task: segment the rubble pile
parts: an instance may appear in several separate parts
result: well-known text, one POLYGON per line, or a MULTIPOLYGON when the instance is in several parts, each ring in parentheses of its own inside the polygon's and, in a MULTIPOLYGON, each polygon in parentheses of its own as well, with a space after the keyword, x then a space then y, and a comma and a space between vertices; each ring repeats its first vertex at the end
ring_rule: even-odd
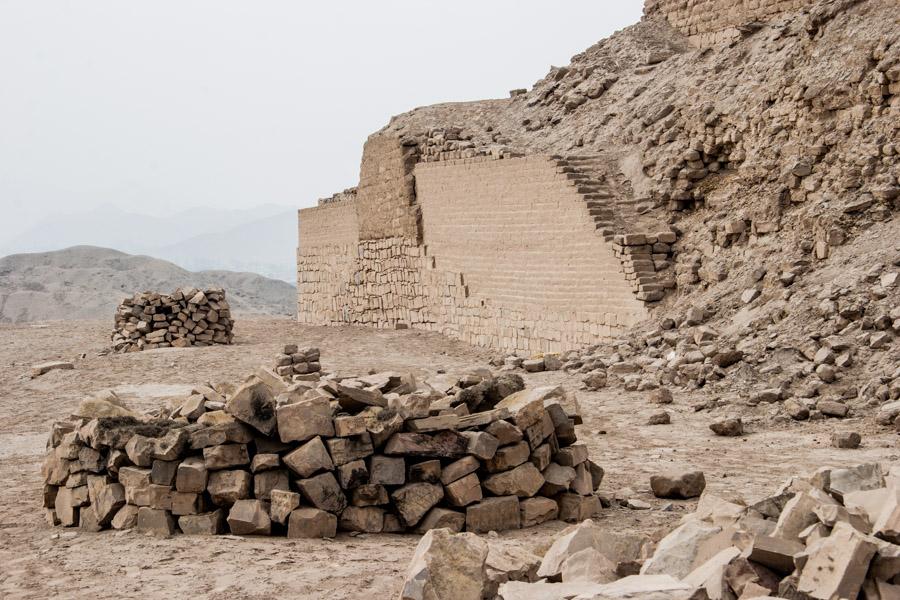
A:
POLYGON ((667 312, 631 330, 630 336, 572 351, 526 359, 514 356, 497 357, 492 364, 511 370, 540 371, 561 369, 580 376, 586 389, 595 390, 610 386, 632 391, 702 390, 727 396, 750 407, 769 406, 788 420, 825 419, 877 413, 880 424, 892 425, 900 410, 894 407, 900 396, 900 347, 895 343, 900 330, 900 273, 895 266, 875 265, 843 285, 836 284, 817 289, 800 289, 798 269, 777 273, 758 272, 753 278, 756 283, 741 292, 734 309, 724 300, 716 306, 699 305, 667 312), (735 327, 735 309, 742 326, 735 327))
POLYGON ((847 468, 821 468, 809 476, 792 478, 770 496, 749 502, 737 497, 721 497, 707 491, 701 498, 696 511, 684 517, 679 526, 655 544, 644 535, 612 532, 590 519, 562 531, 535 569, 524 559, 507 572, 498 574, 498 559, 492 565, 486 542, 435 530, 421 540, 409 569, 402 598, 410 600, 453 598, 457 600, 540 598, 546 600, 642 597, 673 600, 703 597, 716 600, 776 597, 812 600, 861 597, 884 600, 900 597, 900 473, 894 466, 886 475, 878 464, 863 464, 847 468), (468 547, 465 560, 449 561, 446 552, 468 547), (435 566, 450 565, 439 578, 435 566))
POLYGON ((111 337, 116 352, 128 352, 155 348, 174 347, 207 346, 215 344, 231 344, 233 340, 232 328, 234 324, 224 290, 220 288, 201 289, 177 289, 170 295, 151 292, 141 292, 123 300, 117 308, 115 318, 115 329, 111 337))
MULTIPOLYGON (((290 384, 274 371, 262 367, 240 385, 198 386, 189 397, 175 400, 171 406, 145 416, 129 411, 113 393, 84 401, 75 418, 53 425, 42 473, 45 480, 44 503, 50 523, 91 530, 132 528, 160 534, 278 534, 290 537, 333 537, 337 530, 361 532, 422 532, 435 528, 483 532, 528 527, 553 519, 580 521, 599 512, 600 502, 596 492, 604 471, 588 459, 587 447, 576 443, 577 401, 560 387, 525 388, 520 376, 477 370, 455 381, 448 377, 419 381, 410 373, 383 372, 351 379, 321 372, 301 374, 307 379, 290 384)), ((288 345, 280 357, 302 356, 306 365, 318 362, 319 350, 288 345)))

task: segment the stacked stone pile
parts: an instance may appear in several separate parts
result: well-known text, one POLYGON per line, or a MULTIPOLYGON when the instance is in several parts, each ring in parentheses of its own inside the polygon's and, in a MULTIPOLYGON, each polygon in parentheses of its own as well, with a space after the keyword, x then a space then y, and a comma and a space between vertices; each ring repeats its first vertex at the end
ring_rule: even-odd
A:
POLYGON ((300 348, 296 345, 286 345, 281 353, 276 356, 274 371, 286 381, 300 382, 305 381, 318 381, 320 377, 321 367, 319 360, 320 356, 318 348, 308 347, 300 348))
POLYGON ((828 600, 840 598, 892 599, 900 597, 900 474, 895 466, 885 473, 879 464, 864 464, 846 468, 824 467, 807 476, 791 478, 772 495, 749 502, 729 494, 727 499, 706 491, 701 498, 696 512, 685 516, 679 526, 655 544, 645 535, 614 532, 590 519, 564 530, 540 560, 526 554, 502 561, 494 548, 477 537, 436 530, 424 536, 413 558, 401 596, 404 600, 447 599, 459 600, 540 598, 546 600, 635 597, 674 600, 694 598, 726 599, 777 598, 828 600))
POLYGON ((112 335, 113 348, 119 352, 126 352, 165 347, 209 346, 215 344, 231 344, 233 340, 231 311, 222 288, 201 289, 177 289, 173 294, 161 294, 153 292, 141 292, 123 300, 116 310, 114 331, 112 335))
MULTIPOLYGON (((579 521, 596 514, 601 506, 596 492, 604 471, 588 459, 586 446, 576 443, 577 403, 559 387, 525 389, 520 377, 510 373, 495 378, 485 369, 454 381, 439 377, 431 386, 406 373, 386 372, 352 379, 317 373, 290 385, 272 370, 261 368, 240 386, 197 387, 192 395, 153 415, 131 416, 114 394, 84 402, 75 419, 53 425, 43 470, 45 480, 44 505, 51 523, 91 530, 132 528, 158 533, 287 535, 291 537, 333 537, 337 531, 378 532, 424 531, 438 527, 479 532, 527 527, 552 519, 579 521)), ((310 348, 301 353, 310 361, 319 350, 310 348)), ((296 347, 285 347, 285 355, 301 354, 296 347)))

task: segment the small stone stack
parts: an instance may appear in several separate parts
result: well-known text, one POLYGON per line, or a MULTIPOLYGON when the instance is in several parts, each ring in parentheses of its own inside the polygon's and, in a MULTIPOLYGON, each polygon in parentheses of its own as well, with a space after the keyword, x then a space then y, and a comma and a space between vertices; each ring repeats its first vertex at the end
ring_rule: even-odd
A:
POLYGON ((319 381, 321 368, 319 361, 320 356, 318 348, 308 347, 300 348, 296 345, 286 345, 281 353, 276 356, 274 371, 285 380, 294 382, 311 381, 319 381))
MULTIPOLYGON (((577 522, 598 513, 601 504, 595 493, 604 471, 588 459, 586 446, 576 444, 577 402, 560 387, 525 389, 520 376, 480 370, 456 380, 437 377, 432 383, 418 382, 411 374, 388 372, 350 379, 323 375, 317 381, 285 382, 279 374, 261 367, 238 388, 200 386, 173 409, 150 416, 102 418, 97 399, 79 409, 80 418, 54 425, 42 471, 45 479, 44 503, 50 523, 93 530, 134 527, 156 533, 286 535, 290 537, 333 537, 337 530, 364 532, 422 532, 435 528, 481 532, 528 527, 554 518, 577 522)), ((311 348, 302 353, 310 363, 319 350, 311 348)))
POLYGON ((231 311, 222 288, 212 288, 201 290, 191 288, 185 290, 179 289, 170 295, 148 292, 137 293, 129 298, 125 298, 116 310, 114 331, 112 335, 113 349, 118 352, 129 352, 155 348, 174 347, 207 346, 215 344, 231 344, 233 340, 231 311))
POLYGON ((672 245, 676 240, 676 234, 672 232, 661 232, 655 235, 643 234, 627 234, 614 236, 612 245, 615 256, 620 260, 626 277, 631 283, 638 299, 647 302, 661 301, 667 290, 675 287, 675 279, 670 277, 662 277, 657 273, 670 268, 673 256, 672 245))

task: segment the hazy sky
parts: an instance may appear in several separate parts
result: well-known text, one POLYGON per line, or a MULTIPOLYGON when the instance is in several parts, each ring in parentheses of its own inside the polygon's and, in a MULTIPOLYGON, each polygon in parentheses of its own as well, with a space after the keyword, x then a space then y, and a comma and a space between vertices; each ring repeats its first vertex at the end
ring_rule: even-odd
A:
POLYGON ((0 0, 0 233, 0 241, 41 218, 109 204, 142 213, 164 213, 186 207, 244 208, 267 203, 296 207, 311 205, 317 198, 356 184, 364 137, 387 123, 389 116, 435 102, 505 97, 511 88, 529 87, 554 65, 567 64, 572 55, 640 18, 642 1, 458 0, 447 2, 392 0, 305 2, 298 0, 157 0, 150 2, 115 0, 0 0))

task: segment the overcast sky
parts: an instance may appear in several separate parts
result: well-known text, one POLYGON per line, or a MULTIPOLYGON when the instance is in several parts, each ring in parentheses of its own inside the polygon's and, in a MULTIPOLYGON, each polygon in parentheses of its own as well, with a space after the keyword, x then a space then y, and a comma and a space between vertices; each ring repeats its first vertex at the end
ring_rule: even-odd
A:
POLYGON ((270 203, 294 207, 313 205, 317 198, 356 184, 364 137, 386 124, 390 116, 418 106, 447 101, 505 97, 511 88, 529 87, 554 65, 567 64, 571 56, 641 17, 642 0, 607 1, 523 0, 402 0, 307 2, 296 0, 157 0, 150 2, 114 0, 0 0, 0 233, 0 241, 41 218, 109 205, 141 213, 164 213, 186 207, 244 208, 270 203))

